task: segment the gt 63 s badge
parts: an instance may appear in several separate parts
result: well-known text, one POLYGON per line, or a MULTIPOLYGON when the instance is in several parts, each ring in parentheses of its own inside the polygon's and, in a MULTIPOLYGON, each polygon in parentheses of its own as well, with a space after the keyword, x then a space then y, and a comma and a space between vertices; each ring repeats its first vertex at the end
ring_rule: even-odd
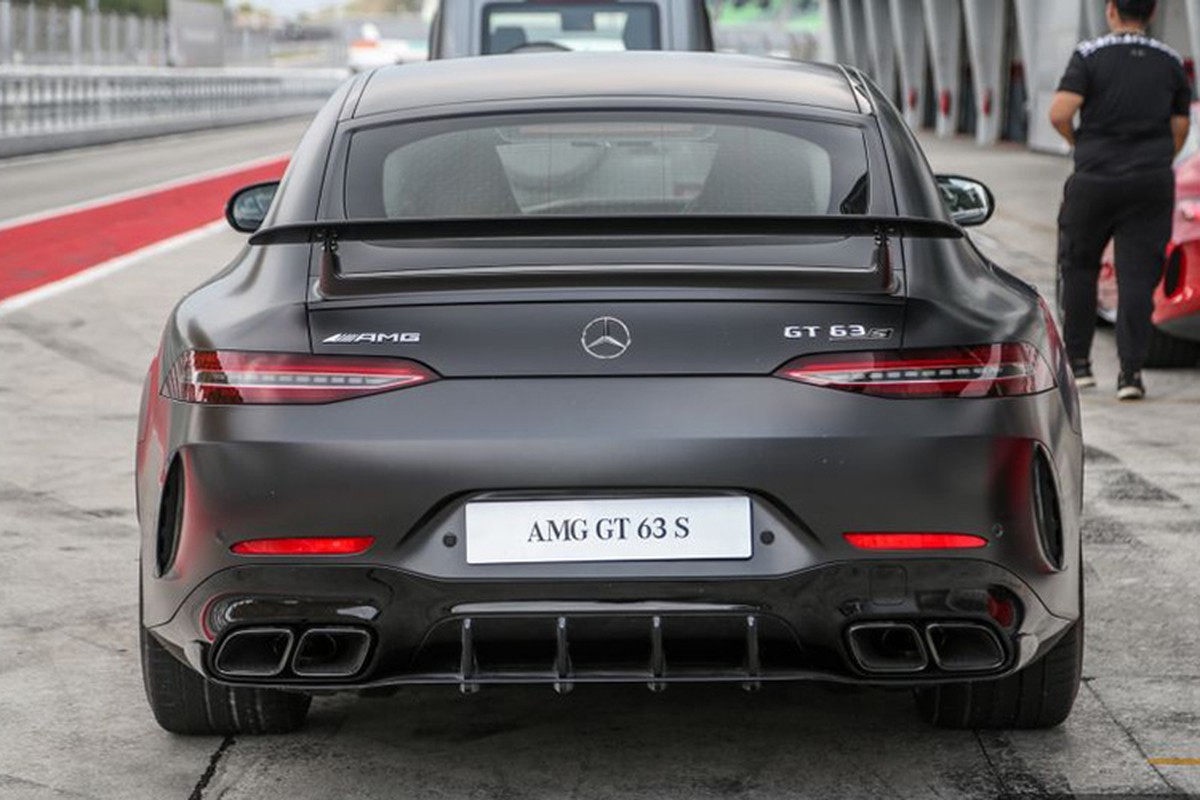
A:
POLYGON ((868 327, 858 324, 840 324, 831 326, 809 325, 796 325, 784 327, 784 336, 788 339, 819 339, 826 333, 829 340, 879 340, 891 338, 894 332, 894 328, 884 328, 868 327))

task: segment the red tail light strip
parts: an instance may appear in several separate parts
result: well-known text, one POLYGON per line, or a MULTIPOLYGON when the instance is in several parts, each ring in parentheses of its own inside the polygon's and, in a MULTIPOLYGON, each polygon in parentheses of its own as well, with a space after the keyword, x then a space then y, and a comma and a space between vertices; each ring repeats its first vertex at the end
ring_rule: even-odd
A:
POLYGON ((422 365, 404 360, 315 356, 297 354, 214 351, 187 351, 176 361, 166 379, 163 391, 166 396, 179 401, 204 404, 312 404, 327 403, 389 391, 435 380, 438 375, 422 365))
POLYGON ((903 398, 970 398, 1019 396, 1039 393, 1054 388, 1055 382, 1051 371, 1034 346, 1022 343, 1008 343, 972 347, 886 352, 839 353, 803 357, 789 363, 775 373, 779 377, 807 384, 882 397, 903 398))
POLYGON ((851 544, 859 549, 896 551, 917 550, 977 549, 987 546, 988 540, 983 537, 969 534, 947 533, 845 533, 844 537, 851 544))
POLYGON ((356 537, 296 537, 257 539, 241 541, 230 547, 233 553, 244 555, 357 555, 367 551, 375 543, 375 538, 368 536, 356 537))

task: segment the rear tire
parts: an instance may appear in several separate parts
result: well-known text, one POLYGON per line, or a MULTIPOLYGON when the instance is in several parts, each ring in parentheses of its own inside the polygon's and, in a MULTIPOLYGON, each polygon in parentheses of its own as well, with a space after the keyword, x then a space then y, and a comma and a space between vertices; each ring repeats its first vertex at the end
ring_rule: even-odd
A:
POLYGON ((1081 617, 1042 658, 1015 674, 1002 679, 951 684, 918 690, 916 698, 919 713, 925 721, 937 727, 955 729, 1045 729, 1057 726, 1069 716, 1081 682, 1083 646, 1083 621, 1081 617))
POLYGON ((176 659, 144 626, 140 626, 140 646, 144 684, 148 702, 159 725, 169 732, 186 735, 278 734, 295 731, 302 726, 313 698, 307 695, 266 689, 227 687, 209 680, 176 659))
POLYGON ((1177 338, 1164 333, 1157 329, 1152 329, 1146 365, 1150 367, 1188 367, 1195 366, 1200 359, 1200 343, 1177 338))

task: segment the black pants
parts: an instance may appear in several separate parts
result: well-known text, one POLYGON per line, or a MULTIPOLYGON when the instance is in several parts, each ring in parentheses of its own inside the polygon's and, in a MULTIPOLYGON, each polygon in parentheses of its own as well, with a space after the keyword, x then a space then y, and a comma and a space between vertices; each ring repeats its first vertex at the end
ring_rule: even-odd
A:
POLYGON ((1140 370, 1145 362, 1152 330, 1153 293, 1163 273, 1165 250, 1171 234, 1174 205, 1174 173, 1169 171, 1123 178, 1111 178, 1075 173, 1067 182, 1059 218, 1059 255, 1062 285, 1064 340, 1071 360, 1088 360, 1096 323, 1098 278, 1103 251, 1110 239, 1115 239, 1115 259, 1119 296, 1116 330, 1121 369, 1128 372, 1140 370))

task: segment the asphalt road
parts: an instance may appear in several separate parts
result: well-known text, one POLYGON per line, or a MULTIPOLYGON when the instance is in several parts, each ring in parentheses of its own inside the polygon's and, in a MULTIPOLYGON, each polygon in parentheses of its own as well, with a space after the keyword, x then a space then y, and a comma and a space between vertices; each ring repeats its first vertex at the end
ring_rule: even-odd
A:
MULTIPOLYGON (((1088 627, 1085 685, 1069 723, 1050 732, 946 732, 924 727, 904 692, 850 691, 811 686, 769 687, 754 696, 732 688, 674 687, 659 696, 639 688, 580 687, 564 698, 545 688, 486 690, 467 699, 448 689, 407 690, 388 699, 318 698, 306 730, 287 737, 183 739, 159 731, 144 703, 136 653, 136 536, 131 486, 135 416, 142 373, 156 345, 164 315, 183 292, 223 265, 242 240, 223 230, 100 280, 0 318, 0 785, 0 798, 393 798, 861 798, 981 798, 1103 793, 1200 794, 1200 760, 1193 767, 1151 761, 1200 758, 1200 585, 1194 579, 1200 564, 1200 370, 1149 373, 1150 401, 1120 406, 1112 399, 1116 360, 1110 333, 1100 335, 1097 358, 1102 387, 1083 398, 1088 449, 1086 552, 1088 627)), ((967 143, 931 143, 930 158, 942 170, 972 174, 992 183, 1003 210, 979 238, 983 246, 1022 276, 1048 284, 1056 197, 1068 167, 1063 160, 1017 151, 979 151, 967 143)))
POLYGON ((174 180, 243 162, 291 152, 307 125, 307 118, 156 138, 50 154, 0 160, 0 225, 7 220, 174 180))

